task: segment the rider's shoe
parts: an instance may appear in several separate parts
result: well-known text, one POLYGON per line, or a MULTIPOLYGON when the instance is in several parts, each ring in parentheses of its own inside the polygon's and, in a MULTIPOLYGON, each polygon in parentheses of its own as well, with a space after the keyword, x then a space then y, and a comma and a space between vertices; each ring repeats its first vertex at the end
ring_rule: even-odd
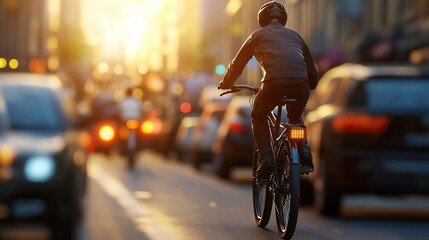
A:
POLYGON ((307 174, 315 171, 314 170, 313 160, 310 147, 306 143, 302 143, 299 148, 299 152, 301 161, 301 173, 303 174, 307 174))
POLYGON ((274 170, 274 160, 272 156, 266 156, 261 160, 260 158, 259 163, 259 165, 257 171, 257 176, 258 176, 260 180, 264 180, 268 181, 270 177, 274 170))

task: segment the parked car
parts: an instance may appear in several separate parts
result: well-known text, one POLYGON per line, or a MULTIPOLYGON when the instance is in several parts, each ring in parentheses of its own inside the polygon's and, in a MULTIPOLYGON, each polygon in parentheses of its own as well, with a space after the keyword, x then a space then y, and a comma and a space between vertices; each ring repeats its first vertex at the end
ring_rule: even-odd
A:
POLYGON ((242 166, 252 166, 253 148, 254 143, 251 124, 251 107, 249 101, 250 96, 234 96, 228 106, 218 131, 216 139, 213 146, 214 162, 216 173, 219 177, 229 179, 231 170, 235 167, 242 166))
POLYGON ((188 156, 191 148, 191 143, 192 135, 196 125, 197 125, 199 121, 199 117, 184 117, 181 122, 177 133, 175 138, 175 142, 178 160, 185 161, 185 157, 188 156))
POLYGON ((63 87, 58 77, 53 74, 4 73, 0 75, 0 113, 0 120, 2 128, 0 136, 0 204, 2 211, 0 218, 0 223, 45 221, 52 231, 52 239, 73 239, 83 210, 83 202, 87 179, 87 164, 88 148, 90 141, 89 134, 83 130, 82 120, 74 110, 75 103, 72 95, 68 93, 69 89, 63 87))
POLYGON ((194 129, 191 140, 191 145, 189 155, 189 160, 194 167, 194 168, 199 169, 202 163, 210 163, 212 159, 213 154, 212 147, 216 139, 217 132, 219 128, 221 122, 224 116, 228 103, 219 101, 211 101, 206 103, 200 116, 199 120, 194 129))
POLYGON ((310 175, 308 180, 314 185, 315 201, 317 209, 323 214, 335 216, 340 213, 342 196, 346 194, 429 194, 429 186, 427 182, 429 174, 429 99, 426 95, 429 91, 429 77, 427 68, 419 66, 345 64, 327 71, 321 79, 318 86, 307 104, 305 121, 308 128, 308 140, 313 153, 315 166, 315 173, 310 175))

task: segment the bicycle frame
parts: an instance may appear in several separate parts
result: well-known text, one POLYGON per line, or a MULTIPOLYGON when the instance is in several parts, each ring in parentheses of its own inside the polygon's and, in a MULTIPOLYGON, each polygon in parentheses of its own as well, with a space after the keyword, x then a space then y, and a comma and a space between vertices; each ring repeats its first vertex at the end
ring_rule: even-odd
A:
POLYGON ((287 146, 290 152, 291 157, 292 161, 292 164, 300 164, 298 148, 298 144, 303 140, 297 140, 289 139, 288 132, 291 129, 301 128, 305 129, 306 128, 298 124, 293 124, 285 123, 281 121, 282 111, 285 107, 287 103, 282 103, 277 106, 275 110, 273 110, 268 116, 268 120, 270 130, 271 128, 272 141, 273 139, 272 146, 273 150, 275 150, 275 147, 284 142, 288 142, 289 144, 287 146), (274 111, 277 110, 275 115, 274 111), (281 132, 280 134, 280 130, 282 130, 281 132))
MULTIPOLYGON (((273 201, 276 207, 276 214, 277 226, 279 234, 282 239, 290 239, 294 234, 297 222, 300 194, 300 177, 301 173, 298 147, 305 138, 305 126, 298 124, 292 124, 281 121, 282 111, 289 104, 296 103, 295 99, 284 98, 268 116, 268 122, 269 130, 271 135, 270 139, 274 158, 274 171, 269 180, 258 178, 258 158, 255 148, 252 163, 252 182, 253 202, 255 218, 256 222, 259 227, 265 227, 269 221, 273 201)), ((229 91, 222 93, 221 96, 230 93, 238 92, 243 89, 247 89, 257 93, 259 89, 251 86, 243 85, 237 85, 232 87, 229 91)))

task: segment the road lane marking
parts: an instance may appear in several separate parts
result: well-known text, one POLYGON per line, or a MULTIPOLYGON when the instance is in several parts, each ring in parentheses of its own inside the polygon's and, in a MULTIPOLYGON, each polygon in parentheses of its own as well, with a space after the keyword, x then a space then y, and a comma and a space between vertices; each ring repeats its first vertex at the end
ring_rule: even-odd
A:
POLYGON ((150 239, 156 240, 173 239, 188 239, 180 228, 173 224, 178 221, 164 214, 159 210, 145 205, 136 198, 133 193, 117 180, 109 173, 96 164, 91 164, 88 170, 88 175, 97 182, 108 195, 122 208, 138 229, 144 233, 150 239))
POLYGON ((136 191, 135 193, 134 191, 134 196, 138 199, 146 200, 151 198, 152 196, 151 192, 145 191, 136 191))

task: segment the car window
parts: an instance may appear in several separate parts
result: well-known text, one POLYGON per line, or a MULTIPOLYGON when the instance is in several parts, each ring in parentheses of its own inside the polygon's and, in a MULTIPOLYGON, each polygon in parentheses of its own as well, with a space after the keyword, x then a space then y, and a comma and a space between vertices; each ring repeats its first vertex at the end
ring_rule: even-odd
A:
POLYGON ((61 129, 64 123, 61 122, 61 118, 59 114, 59 106, 54 100, 54 94, 48 89, 36 87, 17 86, 9 85, 3 85, 3 92, 5 100, 11 128, 17 130, 51 130, 53 131, 61 129))
POLYGON ((328 80, 327 84, 322 84, 316 91, 313 96, 309 100, 307 109, 310 111, 322 105, 329 104, 339 104, 341 100, 342 98, 343 100, 344 88, 344 79, 338 77, 328 80))
POLYGON ((429 79, 419 78, 373 78, 356 86, 351 95, 349 102, 351 106, 367 106, 371 111, 393 113, 397 112, 404 113, 429 112, 429 98, 426 96, 429 91, 429 79))

